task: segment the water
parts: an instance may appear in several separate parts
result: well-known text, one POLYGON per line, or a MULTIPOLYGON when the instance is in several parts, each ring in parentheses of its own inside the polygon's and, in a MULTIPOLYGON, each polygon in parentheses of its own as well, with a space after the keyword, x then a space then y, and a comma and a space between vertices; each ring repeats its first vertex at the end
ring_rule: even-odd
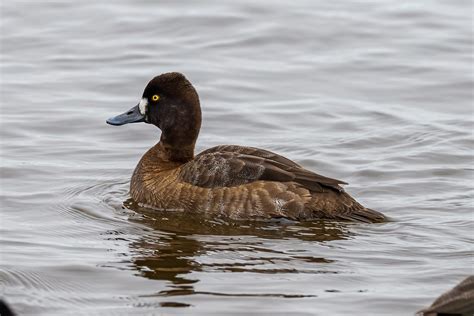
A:
POLYGON ((0 293, 20 315, 153 315, 411 315, 473 271, 473 179, 472 4, 468 1, 346 1, 342 2, 314 1, 201 1, 199 5, 175 1, 157 3, 150 1, 1 1, 1 196, 0 293), (153 125, 133 124, 118 128, 105 125, 105 119, 135 105, 149 79, 166 71, 183 71, 200 92, 204 124, 198 142, 198 151, 220 144, 240 144, 274 150, 322 174, 349 182, 348 191, 364 204, 389 216, 393 220, 386 224, 212 222, 142 209, 129 201, 128 186, 131 173, 142 154, 158 140, 159 132, 153 125))

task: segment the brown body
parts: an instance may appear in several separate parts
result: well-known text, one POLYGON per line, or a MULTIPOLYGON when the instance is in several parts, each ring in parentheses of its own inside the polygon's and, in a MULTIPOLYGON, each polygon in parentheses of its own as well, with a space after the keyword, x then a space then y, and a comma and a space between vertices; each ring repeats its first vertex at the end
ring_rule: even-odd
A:
MULTIPOLYGON (((156 125, 162 132, 160 142, 145 153, 136 168, 132 177, 130 190, 133 199, 137 202, 155 208, 173 211, 198 212, 211 217, 225 217, 235 219, 253 219, 286 218, 295 220, 330 219, 370 222, 380 222, 385 219, 382 214, 362 206, 344 191, 340 184, 347 184, 342 181, 325 177, 308 170, 284 157, 262 149, 231 145, 215 146, 194 157, 194 148, 201 124, 201 113, 198 95, 187 79, 179 73, 167 73, 154 78, 145 89, 141 103, 146 104, 146 111, 143 115, 146 122, 156 125)), ((134 121, 122 122, 124 116, 137 111, 135 107, 127 113, 110 120, 109 124, 120 125, 134 121)))
POLYGON ((229 183, 228 179, 222 182, 222 175, 227 176, 214 166, 218 170, 210 176, 204 172, 199 173, 196 169, 201 168, 207 170, 212 169, 213 158, 208 160, 209 165, 196 166, 196 160, 212 151, 219 152, 227 152, 231 150, 238 155, 242 149, 260 151, 254 148, 235 146, 220 146, 212 148, 186 163, 177 163, 164 160, 159 157, 164 157, 164 149, 159 142, 145 154, 137 166, 132 177, 131 186, 131 193, 133 200, 155 208, 174 211, 198 212, 210 217, 226 217, 234 219, 253 219, 286 218, 295 220, 328 219, 348 220, 368 222, 376 222, 383 221, 384 217, 379 213, 364 207, 357 202, 344 191, 322 186, 316 192, 295 181, 280 182, 276 181, 258 180, 246 183, 240 183, 247 180, 235 178, 229 183), (208 177, 213 186, 196 185, 189 180, 200 175, 208 177), (192 174, 187 172, 198 172, 192 174))

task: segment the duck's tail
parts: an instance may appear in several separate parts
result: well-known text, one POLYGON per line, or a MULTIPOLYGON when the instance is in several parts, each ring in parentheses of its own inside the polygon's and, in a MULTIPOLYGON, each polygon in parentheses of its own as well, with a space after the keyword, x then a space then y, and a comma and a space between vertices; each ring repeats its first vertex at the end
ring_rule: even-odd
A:
POLYGON ((312 198, 308 206, 312 213, 314 218, 325 218, 337 220, 371 223, 378 223, 387 221, 387 218, 381 213, 363 206, 345 192, 341 192, 329 191, 331 192, 317 193, 313 193, 312 198))
POLYGON ((372 209, 371 209, 363 207, 361 209, 357 209, 346 215, 340 217, 351 221, 353 221, 369 223, 379 223, 387 221, 387 218, 381 213, 372 209))

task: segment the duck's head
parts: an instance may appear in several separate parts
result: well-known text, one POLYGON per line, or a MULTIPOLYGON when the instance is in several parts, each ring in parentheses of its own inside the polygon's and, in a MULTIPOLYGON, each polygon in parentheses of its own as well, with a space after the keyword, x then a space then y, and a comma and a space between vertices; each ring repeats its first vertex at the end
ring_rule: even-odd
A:
POLYGON ((162 74, 154 78, 148 83, 138 104, 122 114, 108 119, 106 123, 117 126, 132 123, 143 122, 155 125, 162 131, 161 142, 169 146, 174 147, 194 145, 199 132, 201 121, 201 112, 198 94, 190 82, 180 73, 173 72, 162 74))

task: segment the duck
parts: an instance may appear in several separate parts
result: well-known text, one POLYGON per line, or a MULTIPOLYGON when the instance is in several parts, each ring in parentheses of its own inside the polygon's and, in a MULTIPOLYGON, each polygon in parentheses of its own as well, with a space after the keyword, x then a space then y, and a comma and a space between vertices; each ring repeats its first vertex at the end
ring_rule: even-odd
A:
POLYGON ((474 275, 470 275, 453 288, 444 293, 435 300, 430 307, 417 312, 416 315, 423 316, 439 316, 443 315, 448 316, 470 316, 474 315, 474 275))
POLYGON ((320 175, 283 156, 265 149, 236 145, 221 145, 207 149, 195 156, 195 146, 200 131, 202 118, 199 96, 192 84, 182 73, 172 72, 159 75, 149 81, 137 105, 122 114, 109 118, 106 123, 116 126, 141 122, 154 125, 162 131, 159 142, 148 150, 138 162, 130 181, 130 193, 132 200, 142 206, 165 211, 174 211, 198 213, 208 218, 225 218, 233 220, 262 220, 285 219, 296 221, 327 220, 374 223, 386 221, 385 216, 380 212, 364 207, 348 194, 342 186, 347 182, 320 175))

